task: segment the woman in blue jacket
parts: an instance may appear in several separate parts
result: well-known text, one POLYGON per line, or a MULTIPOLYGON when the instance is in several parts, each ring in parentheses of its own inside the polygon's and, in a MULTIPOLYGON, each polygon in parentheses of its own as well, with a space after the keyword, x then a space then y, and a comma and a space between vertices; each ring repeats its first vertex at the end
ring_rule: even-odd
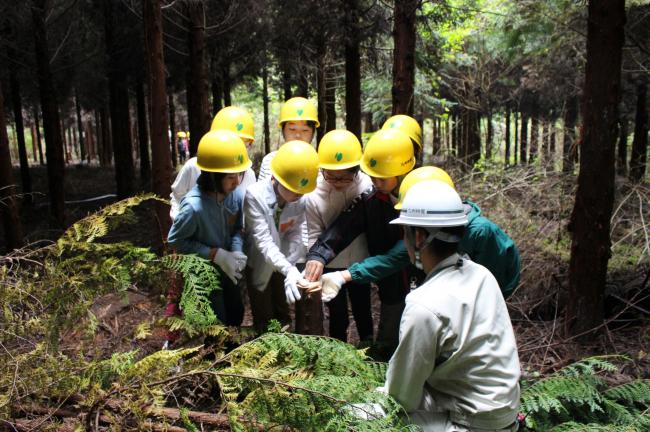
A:
POLYGON ((168 242, 180 253, 197 255, 213 262, 219 269, 221 290, 216 292, 211 299, 213 309, 219 320, 228 325, 241 326, 244 311, 241 294, 237 284, 245 267, 247 258, 243 252, 243 216, 242 212, 243 194, 237 188, 241 181, 244 173, 252 164, 249 158, 244 142, 234 132, 223 130, 213 130, 204 135, 199 144, 197 152, 197 166, 202 170, 196 185, 181 201, 179 212, 168 235, 168 242))

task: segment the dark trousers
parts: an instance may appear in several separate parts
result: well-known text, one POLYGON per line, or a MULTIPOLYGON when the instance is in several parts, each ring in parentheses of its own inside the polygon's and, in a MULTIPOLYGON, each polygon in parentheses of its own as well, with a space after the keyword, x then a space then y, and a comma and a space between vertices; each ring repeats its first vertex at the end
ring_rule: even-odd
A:
POLYGON ((349 324, 348 307, 348 296, 350 302, 360 341, 372 341, 373 337, 373 324, 371 312, 370 284, 360 284, 351 282, 343 285, 336 297, 326 304, 329 310, 329 328, 330 336, 345 342, 347 341, 347 332, 349 324))
POLYGON ((225 275, 221 269, 218 269, 220 276, 220 282, 221 290, 213 292, 211 296, 211 301, 212 307, 219 320, 223 323, 229 326, 240 326, 243 320, 244 312, 244 308, 241 290, 239 286, 233 283, 229 277, 225 275))
MULTIPOLYGON (((284 289, 284 277, 280 273, 274 272, 265 290, 260 291, 248 284, 247 285, 254 325, 255 330, 260 333, 266 330, 270 320, 276 319, 283 325, 291 324, 291 319, 284 289)), ((247 277, 254 271, 249 266, 245 270, 247 277)))

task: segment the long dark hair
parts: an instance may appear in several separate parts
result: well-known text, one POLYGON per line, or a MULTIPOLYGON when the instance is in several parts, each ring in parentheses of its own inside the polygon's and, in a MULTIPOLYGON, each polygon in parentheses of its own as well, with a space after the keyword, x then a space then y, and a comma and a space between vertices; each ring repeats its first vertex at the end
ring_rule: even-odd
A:
POLYGON ((223 194, 224 193, 222 183, 223 178, 228 174, 222 173, 210 172, 201 170, 201 173, 197 180, 197 185, 199 186, 199 190, 204 193, 209 192, 215 192, 223 194))

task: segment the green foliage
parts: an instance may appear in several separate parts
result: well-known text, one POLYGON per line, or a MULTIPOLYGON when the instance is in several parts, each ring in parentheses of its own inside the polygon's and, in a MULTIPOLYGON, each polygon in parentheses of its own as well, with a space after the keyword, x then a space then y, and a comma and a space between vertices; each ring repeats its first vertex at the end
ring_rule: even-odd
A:
POLYGON ((190 333, 197 333, 219 322, 212 308, 210 300, 213 293, 220 290, 219 274, 215 267, 209 261, 195 255, 168 255, 161 260, 164 266, 180 274, 183 280, 183 288, 179 305, 183 313, 183 319, 186 325, 184 329, 190 333))
POLYGON ((247 430, 260 423, 266 427, 284 425, 302 430, 402 430, 406 427, 402 422, 400 406, 388 396, 373 389, 384 383, 385 368, 369 361, 364 352, 342 342, 329 338, 288 334, 268 333, 236 349, 227 356, 230 366, 216 373, 223 398, 226 402, 233 430, 247 430), (354 415, 351 403, 379 403, 385 410, 388 416, 377 418, 370 413, 371 420, 363 420, 354 415))
POLYGON ((617 430, 642 431, 650 427, 650 380, 636 380, 609 388, 604 374, 618 372, 618 367, 607 357, 592 357, 577 362, 564 368, 550 376, 527 386, 523 392, 521 401, 522 411, 527 414, 526 425, 533 430, 544 431, 601 431, 617 430))

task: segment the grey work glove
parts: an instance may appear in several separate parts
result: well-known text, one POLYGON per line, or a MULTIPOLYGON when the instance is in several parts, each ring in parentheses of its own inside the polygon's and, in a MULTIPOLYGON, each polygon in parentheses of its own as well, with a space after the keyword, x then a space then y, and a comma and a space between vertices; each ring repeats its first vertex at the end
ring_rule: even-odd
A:
POLYGON ((247 259, 246 255, 240 252, 232 252, 219 248, 213 260, 213 261, 226 275, 235 285, 242 276, 241 272, 245 267, 247 259))

